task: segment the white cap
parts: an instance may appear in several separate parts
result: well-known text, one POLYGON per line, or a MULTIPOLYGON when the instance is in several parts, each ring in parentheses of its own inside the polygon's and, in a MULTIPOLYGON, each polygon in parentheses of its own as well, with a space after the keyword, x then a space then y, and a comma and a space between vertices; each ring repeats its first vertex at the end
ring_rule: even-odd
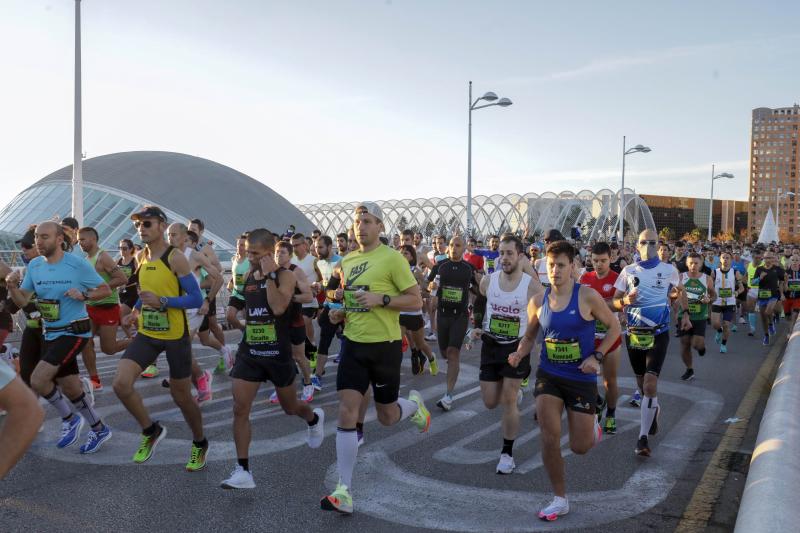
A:
POLYGON ((357 204, 354 210, 354 215, 362 214, 366 213, 371 215, 378 219, 381 222, 383 222, 383 214, 381 209, 377 203, 369 201, 365 201, 357 203, 357 204))

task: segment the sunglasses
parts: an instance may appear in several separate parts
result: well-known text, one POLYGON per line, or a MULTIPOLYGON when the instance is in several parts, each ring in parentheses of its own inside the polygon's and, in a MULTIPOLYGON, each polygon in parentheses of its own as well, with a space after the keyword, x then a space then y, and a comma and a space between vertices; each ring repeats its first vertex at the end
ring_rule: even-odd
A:
POLYGON ((643 246, 647 245, 650 246, 654 246, 658 243, 657 242, 656 240, 641 240, 643 241, 639 241, 639 245, 643 246))
POLYGON ((130 249, 129 247, 125 246, 119 246, 119 250, 126 251, 130 249))
POLYGON ((142 221, 138 220, 134 222, 134 227, 138 229, 138 228, 142 227, 147 228, 151 228, 154 224, 154 222, 150 220, 146 220, 142 221))

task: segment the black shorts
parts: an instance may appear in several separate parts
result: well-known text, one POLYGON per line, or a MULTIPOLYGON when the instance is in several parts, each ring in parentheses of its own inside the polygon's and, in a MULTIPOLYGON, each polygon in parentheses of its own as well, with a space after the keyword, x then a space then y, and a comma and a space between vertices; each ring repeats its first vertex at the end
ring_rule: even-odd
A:
POLYGON ((421 315, 412 315, 400 314, 399 319, 400 326, 410 331, 414 332, 419 330, 424 327, 424 323, 423 319, 421 315))
POLYGON ((711 312, 714 313, 721 314, 723 321, 727 322, 731 322, 734 320, 736 311, 736 305, 724 306, 712 305, 711 312))
POLYGON ((460 350, 463 344, 465 335, 468 328, 468 317, 465 313, 453 316, 441 315, 437 316, 437 336, 439 348, 442 354, 449 348, 456 348, 460 350))
POLYGON ((520 362, 516 368, 512 367, 508 362, 508 356, 517 349, 518 342, 514 342, 507 344, 498 343, 493 339, 487 335, 482 335, 482 343, 480 364, 479 381, 496 382, 504 378, 515 379, 526 379, 531 373, 530 355, 525 356, 520 362))
POLYGON ((343 338, 341 346, 337 377, 337 390, 355 390, 364 395, 372 383, 374 402, 382 404, 390 404, 397 401, 399 394, 402 351, 400 340, 371 343, 362 343, 343 338))
POLYGON ((736 295, 736 297, 737 301, 742 302, 746 302, 747 298, 747 293, 748 293, 747 289, 746 289, 736 295))
POLYGON ((143 370, 155 362, 162 352, 166 352, 166 357, 169 368, 170 379, 183 379, 191 376, 191 368, 192 354, 190 338, 187 334, 178 339, 170 340, 157 339, 140 332, 132 339, 121 359, 128 359, 138 364, 143 370))
POLYGON ((596 411, 596 405, 598 394, 596 382, 572 380, 552 375, 538 367, 534 391, 534 397, 544 394, 557 397, 562 399, 566 408, 573 411, 593 415, 596 411))
POLYGON ((659 376, 662 367, 665 359, 669 342, 669 331, 665 331, 655 336, 653 347, 647 350, 631 349, 630 344, 629 335, 625 335, 625 340, 631 366, 636 376, 642 376, 647 373, 659 376))
POLYGON ((301 310, 302 315, 311 319, 315 317, 318 310, 318 308, 312 307, 302 307, 301 310))
POLYGON ((232 307, 239 311, 244 310, 245 306, 245 301, 235 296, 231 296, 228 303, 228 307, 232 307))
POLYGON ((680 322, 678 326, 680 337, 687 336, 695 336, 704 337, 707 324, 706 318, 701 320, 691 320, 692 328, 688 330, 684 330, 680 329, 680 322))
MULTIPOLYGON (((35 367, 42 358, 44 354, 45 344, 42 329, 34 327, 26 327, 23 331, 21 341, 19 354, 20 372, 20 377, 26 384, 30 386, 30 378, 35 367)), ((64 367, 59 369, 56 377, 63 377, 64 367)))
POLYGON ((77 357, 92 338, 63 335, 50 341, 45 341, 44 351, 41 360, 53 365, 60 367, 55 377, 62 377, 79 374, 79 370, 77 362, 77 357))
POLYGON ((211 311, 209 309, 209 313, 205 315, 202 322, 198 329, 198 332, 204 332, 209 331, 210 327, 210 316, 211 311))
POLYGON ((291 344, 296 346, 305 344, 306 336, 306 331, 305 326, 298 326, 294 327, 290 327, 289 332, 290 340, 291 344))
POLYGON ((282 388, 292 385, 297 372, 295 363, 291 357, 279 356, 266 356, 262 357, 250 355, 248 347, 242 342, 237 353, 234 366, 230 373, 231 378, 252 382, 272 382, 275 387, 282 388))
POLYGON ((128 308, 133 309, 138 299, 138 291, 134 289, 132 290, 128 290, 120 294, 120 305, 126 305, 128 308))

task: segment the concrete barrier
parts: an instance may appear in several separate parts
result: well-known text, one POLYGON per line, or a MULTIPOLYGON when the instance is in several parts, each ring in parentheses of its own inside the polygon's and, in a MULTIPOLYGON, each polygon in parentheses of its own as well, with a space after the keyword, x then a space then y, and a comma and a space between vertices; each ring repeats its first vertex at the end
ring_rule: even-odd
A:
POLYGON ((776 376, 760 426, 757 440, 736 522, 735 533, 751 533, 789 531, 800 531, 800 450, 800 320, 794 327, 776 376))

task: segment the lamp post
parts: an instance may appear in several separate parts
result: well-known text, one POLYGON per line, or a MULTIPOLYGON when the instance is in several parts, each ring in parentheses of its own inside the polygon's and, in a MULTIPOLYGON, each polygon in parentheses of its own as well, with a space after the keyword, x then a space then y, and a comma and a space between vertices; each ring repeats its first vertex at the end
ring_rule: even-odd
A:
POLYGON ((780 241, 779 226, 779 201, 784 198, 792 198, 796 196, 794 192, 788 191, 780 194, 780 189, 778 189, 776 197, 776 205, 775 218, 776 232, 778 235, 778 241, 780 241))
POLYGON ((472 80, 469 83, 469 109, 468 132, 468 165, 467 188, 467 238, 472 236, 473 223, 472 212, 472 176, 471 170, 472 148, 472 111, 492 106, 509 107, 513 102, 507 98, 500 98, 493 92, 486 92, 482 97, 478 98, 474 101, 472 99, 472 80), (482 100, 489 103, 478 105, 482 100))
POLYGON ((82 227, 83 224, 83 189, 82 166, 82 121, 81 98, 81 44, 80 21, 80 0, 75 0, 75 41, 74 106, 74 144, 72 190, 72 215, 82 227))
POLYGON ((715 166, 716 165, 712 164, 711 183, 711 188, 709 208, 708 227, 708 232, 707 241, 711 242, 712 238, 712 220, 713 210, 714 188, 714 181, 722 178, 729 179, 733 179, 734 175, 730 173, 725 172, 715 176, 715 166))
POLYGON ((626 206, 625 183, 625 160, 627 155, 634 153, 647 153, 651 151, 649 147, 639 144, 629 149, 626 149, 626 138, 624 135, 623 138, 622 165, 621 193, 621 201, 619 209, 619 216, 618 216, 619 232, 618 239, 621 243, 624 239, 624 211, 626 206))

